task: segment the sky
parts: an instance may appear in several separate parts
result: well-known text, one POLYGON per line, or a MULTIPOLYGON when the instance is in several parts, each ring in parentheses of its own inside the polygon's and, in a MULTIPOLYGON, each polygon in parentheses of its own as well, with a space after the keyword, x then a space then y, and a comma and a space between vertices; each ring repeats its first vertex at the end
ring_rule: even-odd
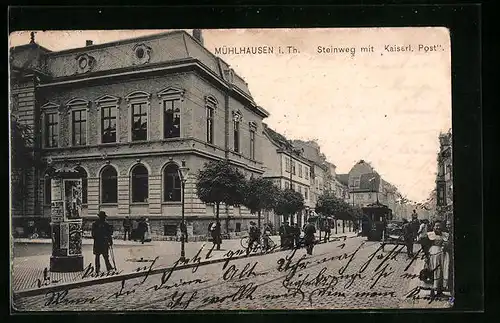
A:
MULTIPOLYGON (((329 161, 337 166, 337 174, 348 173, 354 164, 362 159, 370 163, 383 178, 397 187, 404 196, 416 202, 425 200, 435 187, 439 133, 451 130, 451 62, 449 32, 444 28, 428 27, 408 28, 297 29, 203 30, 204 46, 213 53, 221 49, 220 56, 246 81, 256 103, 270 112, 270 117, 264 120, 270 127, 291 139, 316 140, 329 161), (268 47, 267 53, 255 54, 240 50, 247 47, 268 47), (235 48, 237 52, 228 53, 227 48, 235 48)), ((54 51, 85 46, 87 38, 96 44, 168 31, 156 30, 117 31, 36 31, 36 43, 54 51)), ((9 46, 25 45, 30 39, 29 31, 10 34, 9 46)))

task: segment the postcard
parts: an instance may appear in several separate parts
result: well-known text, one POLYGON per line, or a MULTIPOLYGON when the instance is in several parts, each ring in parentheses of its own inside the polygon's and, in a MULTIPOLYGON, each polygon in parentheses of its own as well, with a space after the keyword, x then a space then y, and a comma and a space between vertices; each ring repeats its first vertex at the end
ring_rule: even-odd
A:
POLYGON ((9 34, 11 186, 11 306, 17 312, 256 310, 450 308, 454 303, 453 184, 451 114, 451 55, 449 30, 441 27, 400 28, 240 29, 22 31, 9 34))

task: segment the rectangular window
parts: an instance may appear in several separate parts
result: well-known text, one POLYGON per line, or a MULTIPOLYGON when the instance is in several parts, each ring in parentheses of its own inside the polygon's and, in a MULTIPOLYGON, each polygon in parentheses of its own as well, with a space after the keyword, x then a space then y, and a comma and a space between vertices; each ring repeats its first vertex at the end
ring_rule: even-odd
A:
POLYGON ((181 118, 179 105, 180 103, 180 99, 176 99, 163 102, 164 124, 164 139, 171 138, 180 138, 180 122, 181 118))
POLYGON ((255 132, 254 130, 250 130, 250 159, 255 160, 255 132))
POLYGON ((288 157, 285 157, 285 172, 290 172, 290 161, 288 157))
POLYGON ((290 183, 289 182, 285 182, 285 189, 289 189, 290 187, 290 183))
POLYGON ((51 205, 51 179, 49 178, 45 178, 44 185, 44 204, 47 205, 51 205))
POLYGON ((305 169, 305 179, 309 179, 309 170, 306 166, 305 169))
POLYGON ((48 147, 58 147, 58 114, 56 113, 49 113, 51 114, 46 114, 45 119, 45 146, 48 147))
POLYGON ((207 138, 207 142, 211 144, 215 143, 214 142, 214 137, 213 139, 214 133, 214 124, 213 126, 214 120, 214 109, 211 107, 207 107, 207 114, 206 118, 207 125, 206 123, 207 138))
POLYGON ((147 103, 138 103, 132 104, 132 141, 143 141, 147 140, 147 103))
POLYGON ((78 110, 72 112, 72 145, 75 146, 86 145, 86 110, 78 110))
POLYGON ((305 200, 308 200, 308 188, 306 187, 304 191, 304 194, 305 200))
POLYGON ((116 111, 116 107, 101 107, 101 143, 115 143, 117 140, 117 125, 116 121, 117 117, 116 111))
POLYGON ((292 185, 292 188, 295 192, 296 190, 296 185, 294 182, 292 185))
POLYGON ((293 175, 296 175, 296 163, 297 162, 293 161, 292 166, 292 171, 293 175))
POLYGON ((298 175, 301 179, 303 175, 303 169, 301 164, 299 164, 299 175, 298 175))
POLYGON ((240 152, 240 144, 239 146, 240 140, 239 136, 240 130, 240 122, 236 120, 234 120, 233 123, 233 141, 234 151, 236 152, 240 152))

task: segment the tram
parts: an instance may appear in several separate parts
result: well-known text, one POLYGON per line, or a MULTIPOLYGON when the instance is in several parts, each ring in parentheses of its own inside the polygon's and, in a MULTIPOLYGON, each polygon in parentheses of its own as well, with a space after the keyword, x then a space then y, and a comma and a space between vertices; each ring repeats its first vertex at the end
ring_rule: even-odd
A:
POLYGON ((369 241, 383 241, 387 222, 388 221, 392 220, 392 210, 387 206, 383 204, 379 203, 373 203, 361 208, 363 212, 362 223, 362 230, 361 235, 366 236, 369 241))

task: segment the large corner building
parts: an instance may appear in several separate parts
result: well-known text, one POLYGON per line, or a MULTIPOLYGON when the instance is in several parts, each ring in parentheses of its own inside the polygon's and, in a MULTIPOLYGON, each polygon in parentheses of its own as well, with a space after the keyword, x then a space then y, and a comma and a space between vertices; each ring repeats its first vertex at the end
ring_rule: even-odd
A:
MULTIPOLYGON (((77 166, 84 180, 83 213, 85 229, 100 210, 106 211, 117 230, 124 216, 149 218, 154 235, 176 235, 181 215, 181 185, 177 170, 183 162, 190 170, 185 190, 185 209, 189 234, 206 235, 208 223, 214 219, 214 206, 203 203, 197 198, 195 184, 197 173, 207 161, 226 159, 243 171, 247 176, 260 176, 264 173, 261 146, 263 138, 262 120, 268 116, 267 112, 255 103, 244 80, 232 70, 228 64, 208 51, 203 45, 200 31, 193 33, 195 37, 183 31, 172 32, 96 45, 89 41, 85 47, 54 52, 42 47, 35 42, 12 48, 10 54, 11 112, 20 122, 31 126, 35 133, 34 154, 44 167, 35 167, 15 175, 22 177, 27 189, 22 205, 13 209, 13 227, 22 230, 28 220, 42 231, 49 230, 51 199, 50 180, 45 175, 46 167, 77 166)), ((221 220, 227 219, 229 231, 240 231, 254 215, 242 207, 221 207, 221 220)))

